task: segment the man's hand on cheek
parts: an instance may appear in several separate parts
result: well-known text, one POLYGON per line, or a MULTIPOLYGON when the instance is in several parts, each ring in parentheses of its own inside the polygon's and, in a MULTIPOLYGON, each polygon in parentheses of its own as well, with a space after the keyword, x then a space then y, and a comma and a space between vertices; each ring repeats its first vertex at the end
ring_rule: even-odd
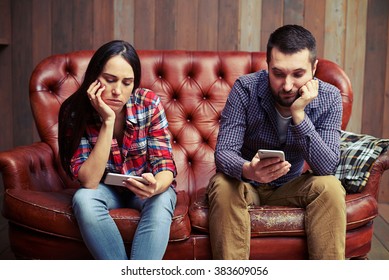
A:
POLYGON ((304 117, 304 111, 305 107, 315 99, 318 95, 318 80, 313 79, 309 81, 299 89, 299 93, 300 97, 296 99, 290 108, 295 125, 296 124, 300 123, 304 117))

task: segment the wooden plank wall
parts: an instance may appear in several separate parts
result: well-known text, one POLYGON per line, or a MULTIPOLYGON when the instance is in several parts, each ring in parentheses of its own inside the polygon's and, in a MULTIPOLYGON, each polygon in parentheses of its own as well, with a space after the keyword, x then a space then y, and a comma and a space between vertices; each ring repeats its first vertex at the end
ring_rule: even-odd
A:
POLYGON ((6 1, 0 0, 0 121, 0 131, 2 131, 2 135, 0 138, 0 150, 13 147, 13 137, 12 106, 10 106, 10 95, 12 88, 11 82, 12 78, 11 72, 12 72, 11 48, 7 46, 11 43, 11 27, 10 2, 6 1))
MULTIPOLYGON (((1 115, 0 130, 4 132, 0 140, 0 150, 8 149, 14 146, 28 144, 39 139, 32 119, 28 98, 28 83, 30 74, 34 66, 47 55, 82 49, 94 49, 110 39, 126 39, 138 49, 230 50, 265 51, 268 37, 273 30, 283 24, 300 24, 311 30, 317 39, 318 55, 334 61, 343 67, 350 78, 354 89, 353 113, 348 127, 350 131, 370 134, 379 137, 389 138, 389 1, 385 0, 111 0, 0 0, 0 109, 1 115)), ((389 201, 389 175, 386 174, 380 194, 380 200, 389 201)))

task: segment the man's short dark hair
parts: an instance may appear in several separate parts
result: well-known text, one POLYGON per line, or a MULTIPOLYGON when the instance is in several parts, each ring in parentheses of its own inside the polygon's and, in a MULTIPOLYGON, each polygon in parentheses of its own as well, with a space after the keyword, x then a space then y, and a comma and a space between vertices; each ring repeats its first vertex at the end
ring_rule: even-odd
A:
POLYGON ((313 35, 308 30, 301 26, 297 25, 285 25, 275 30, 270 36, 267 45, 267 62, 269 65, 271 58, 271 52, 273 48, 277 48, 280 51, 285 54, 294 54, 299 52, 305 49, 308 49, 310 54, 310 59, 312 66, 313 66, 317 58, 316 41, 313 35))

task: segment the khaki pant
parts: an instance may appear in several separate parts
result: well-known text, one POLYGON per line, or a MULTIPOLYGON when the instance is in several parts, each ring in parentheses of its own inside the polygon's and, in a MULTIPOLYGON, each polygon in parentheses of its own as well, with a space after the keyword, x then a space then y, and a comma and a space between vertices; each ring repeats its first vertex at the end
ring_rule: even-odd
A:
POLYGON ((211 245, 214 259, 248 259, 250 252, 250 219, 248 208, 252 205, 268 205, 301 207, 306 209, 305 220, 305 227, 307 238, 308 250, 310 259, 345 259, 345 251, 346 217, 345 191, 338 179, 333 176, 316 176, 306 173, 278 188, 267 186, 255 187, 248 183, 242 182, 221 173, 217 173, 211 178, 207 192, 209 203, 209 228, 211 245))

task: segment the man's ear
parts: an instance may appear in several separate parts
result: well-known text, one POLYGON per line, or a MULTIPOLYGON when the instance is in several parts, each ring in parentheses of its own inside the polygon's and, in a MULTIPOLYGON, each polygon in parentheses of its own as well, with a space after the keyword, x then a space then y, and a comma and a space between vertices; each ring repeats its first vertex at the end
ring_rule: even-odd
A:
POLYGON ((315 75, 315 73, 317 68, 318 60, 316 60, 313 66, 312 71, 314 77, 315 75))

